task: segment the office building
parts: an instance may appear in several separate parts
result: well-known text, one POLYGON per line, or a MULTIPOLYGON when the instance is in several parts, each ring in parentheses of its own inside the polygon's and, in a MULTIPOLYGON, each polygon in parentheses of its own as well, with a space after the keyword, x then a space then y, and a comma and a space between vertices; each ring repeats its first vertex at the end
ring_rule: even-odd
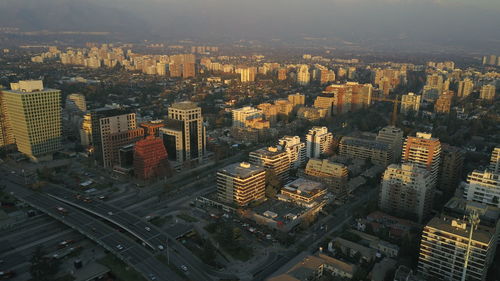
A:
POLYGON ((429 215, 432 210, 432 206, 434 193, 434 188, 431 176, 428 171, 413 164, 405 163, 401 164, 390 164, 385 171, 382 180, 379 201, 379 205, 380 209, 392 215, 408 218, 415 219, 421 222, 429 215))
POLYGON ((168 162, 167 152, 162 140, 151 135, 148 135, 147 137, 136 142, 134 148, 134 155, 133 159, 134 173, 136 177, 142 180, 148 180, 154 178, 166 177, 169 165, 168 162))
POLYGON ((305 143, 301 141, 299 136, 285 136, 278 140, 278 145, 282 147, 287 153, 289 157, 290 161, 290 169, 297 169, 304 165, 306 160, 306 147, 305 143))
POLYGON ((441 158, 441 144, 439 140, 440 139, 432 138, 432 134, 428 133, 417 132, 416 137, 408 136, 405 141, 402 154, 402 161, 403 163, 407 162, 416 164, 419 167, 427 169, 431 174, 432 179, 434 184, 437 184, 438 175, 441 158))
POLYGON ((377 165, 383 167, 387 167, 393 160, 393 152, 391 149, 391 145, 380 141, 368 139, 359 138, 355 137, 343 137, 340 142, 339 147, 339 155, 343 157, 351 158, 365 161, 370 160, 372 164, 377 165))
POLYGON ((468 175, 468 176, 464 191, 464 198, 470 201, 477 202, 493 206, 500 207, 500 174, 492 172, 488 170, 482 171, 475 170, 468 175))
POLYGON ((329 132, 326 127, 318 127, 316 126, 310 129, 306 137, 306 158, 318 158, 322 155, 328 154, 331 150, 333 142, 333 134, 329 132))
POLYGON ((217 171, 217 195, 219 200, 223 202, 233 204, 239 206, 245 206, 254 201, 265 199, 265 184, 266 172, 262 167, 253 165, 249 163, 243 162, 241 163, 237 163, 231 164, 217 171))
POLYGON ((491 154, 489 170, 493 172, 494 173, 500 174, 500 147, 495 147, 492 152, 491 154))
POLYGON ((309 67, 306 65, 301 65, 298 70, 297 75, 297 81, 300 85, 304 86, 309 84, 310 82, 310 76, 309 67))
POLYGON ((323 198, 327 192, 327 188, 322 183, 302 178, 299 178, 287 184, 281 189, 280 194, 276 197, 280 200, 284 201, 291 202, 297 205, 306 207, 311 208, 323 203, 323 198))
POLYGON ((13 135, 11 122, 6 110, 7 110, 3 95, 3 94, 0 89, 0 149, 1 149, 7 146, 13 145, 15 142, 14 135, 13 135))
MULTIPOLYGON (((245 126, 245 122, 248 120, 256 118, 263 117, 263 111, 259 109, 254 108, 254 107, 247 106, 242 108, 232 110, 232 121, 233 127, 240 128, 244 128, 245 126)), ((278 108, 275 109, 278 110, 278 108)))
POLYGON ((452 99, 454 94, 452 91, 443 91, 443 92, 438 98, 435 103, 434 108, 434 112, 437 113, 449 113, 451 108, 452 99))
POLYGON ((413 93, 409 93, 407 94, 402 96, 401 105, 401 106, 400 110, 402 114, 408 114, 411 112, 415 112, 413 113, 418 114, 420 107, 421 101, 421 97, 420 95, 416 95, 413 93))
POLYGON ((481 87, 480 94, 480 98, 484 100, 489 100, 491 101, 495 99, 495 93, 496 89, 494 84, 489 84, 481 87))
POLYGON ((461 98, 464 98, 468 96, 472 93, 474 86, 474 84, 472 80, 468 78, 463 79, 465 80, 460 81, 458 85, 458 89, 457 96, 461 98))
POLYGON ((272 173, 280 179, 283 184, 288 182, 290 167, 290 160, 287 151, 279 147, 265 147, 249 153, 249 162, 254 165, 260 166, 266 169, 267 173, 272 173))
MULTIPOLYGON (((61 110, 61 94, 59 90, 44 88, 42 80, 31 80, 29 81, 20 81, 17 83, 11 83, 11 90, 4 90, 2 96, 2 103, 5 103, 6 114, 17 146, 18 151, 24 154, 34 161, 44 160, 48 160, 52 159, 52 154, 61 148, 62 127, 61 110)), ((10 138, 9 135, 9 127, 7 124, 5 132, 6 139, 10 138)))
POLYGON ((206 154, 206 131, 201 110, 195 103, 186 101, 172 104, 168 110, 168 117, 165 121, 165 126, 159 130, 170 160, 176 161, 178 165, 187 161, 192 161, 197 160, 200 164, 203 160, 203 158, 206 154))
POLYGON ((124 114, 107 117, 103 117, 99 119, 100 151, 95 151, 99 156, 95 158, 106 168, 111 168, 119 162, 119 149, 123 146, 134 143, 139 140, 144 136, 144 130, 141 128, 137 128, 136 117, 136 113, 126 113, 124 114))
POLYGON ((479 225, 474 229, 471 238, 471 226, 469 222, 462 217, 458 218, 445 216, 440 216, 432 218, 424 228, 421 239, 418 266, 418 272, 428 280, 432 278, 438 280, 462 280, 467 252, 469 248, 468 263, 465 273, 465 280, 478 281, 482 281, 486 280, 487 271, 493 260, 495 253, 497 241, 497 236, 495 228, 479 225))
POLYGON ((464 160, 465 154, 463 150, 457 147, 446 144, 442 144, 442 152, 439 176, 438 188, 444 192, 446 197, 453 195, 461 179, 464 160))
POLYGON ((379 131, 376 140, 383 143, 389 144, 393 155, 391 161, 393 163, 398 163, 400 159, 402 150, 403 138, 403 132, 401 129, 394 126, 386 126, 379 131))
POLYGON ((347 196, 348 190, 348 179, 349 175, 347 166, 343 164, 337 163, 332 162, 326 159, 309 159, 303 173, 300 176, 324 183, 337 198, 343 198, 347 196))

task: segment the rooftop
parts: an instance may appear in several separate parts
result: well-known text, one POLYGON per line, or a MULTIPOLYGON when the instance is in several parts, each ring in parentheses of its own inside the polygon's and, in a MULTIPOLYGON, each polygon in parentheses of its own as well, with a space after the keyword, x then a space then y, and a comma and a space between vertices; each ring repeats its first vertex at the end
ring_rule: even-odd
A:
POLYGON ((227 166, 218 171, 235 177, 242 178, 246 178, 261 172, 265 170, 262 167, 250 164, 250 163, 243 162, 239 163, 234 163, 227 166))
POLYGON ((301 196, 310 197, 314 196, 317 193, 325 189, 324 185, 321 183, 301 178, 299 178, 284 186, 285 191, 294 192, 298 194, 301 194, 301 196))
POLYGON ((360 146, 370 149, 384 150, 388 150, 390 149, 390 145, 389 144, 374 140, 369 140, 360 138, 350 137, 343 137, 341 141, 341 144, 347 145, 360 146))
MULTIPOLYGON (((468 225, 465 226, 463 221, 452 218, 445 216, 440 217, 435 217, 430 220, 426 227, 430 227, 436 229, 440 231, 445 232, 452 234, 468 239, 470 227, 468 225), (466 227, 460 227, 464 226, 466 227)), ((486 244, 489 244, 495 234, 495 230, 492 228, 480 226, 473 232, 473 240, 486 244)))
POLYGON ((182 101, 184 102, 172 103, 170 107, 172 108, 184 110, 196 109, 199 108, 197 104, 193 102, 189 101, 182 101))

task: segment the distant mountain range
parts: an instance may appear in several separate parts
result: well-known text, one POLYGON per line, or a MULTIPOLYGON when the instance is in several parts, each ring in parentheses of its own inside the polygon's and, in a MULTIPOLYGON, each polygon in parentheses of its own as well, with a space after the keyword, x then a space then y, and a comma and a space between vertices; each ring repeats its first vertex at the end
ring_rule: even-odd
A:
POLYGON ((141 33, 148 32, 150 28, 148 23, 128 11, 103 5, 99 5, 97 1, 81 0, 0 0, 0 27, 18 27, 25 31, 45 30, 58 31, 99 31, 141 33))

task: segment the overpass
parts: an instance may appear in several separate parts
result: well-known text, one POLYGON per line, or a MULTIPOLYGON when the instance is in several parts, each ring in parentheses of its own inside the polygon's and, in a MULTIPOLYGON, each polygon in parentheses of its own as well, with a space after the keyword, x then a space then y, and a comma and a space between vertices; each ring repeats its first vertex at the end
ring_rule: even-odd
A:
POLYGON ((109 226, 105 223, 71 206, 42 193, 33 191, 23 187, 16 182, 10 179, 14 177, 9 176, 9 181, 3 180, 5 186, 5 191, 16 197, 19 200, 47 214, 51 217, 74 229, 98 244, 110 252, 137 271, 147 279, 154 275, 157 280, 180 281, 184 279, 158 260, 152 253, 132 239, 109 226), (57 207, 63 207, 68 212, 63 213, 57 210, 57 207))

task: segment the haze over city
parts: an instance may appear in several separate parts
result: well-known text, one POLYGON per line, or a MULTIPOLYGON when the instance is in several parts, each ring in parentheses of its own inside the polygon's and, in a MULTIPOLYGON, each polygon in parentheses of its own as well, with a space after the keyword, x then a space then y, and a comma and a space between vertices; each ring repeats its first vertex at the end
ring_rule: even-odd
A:
POLYGON ((0 0, 0 280, 27 281, 498 281, 500 273, 500 8, 499 0, 0 0))

